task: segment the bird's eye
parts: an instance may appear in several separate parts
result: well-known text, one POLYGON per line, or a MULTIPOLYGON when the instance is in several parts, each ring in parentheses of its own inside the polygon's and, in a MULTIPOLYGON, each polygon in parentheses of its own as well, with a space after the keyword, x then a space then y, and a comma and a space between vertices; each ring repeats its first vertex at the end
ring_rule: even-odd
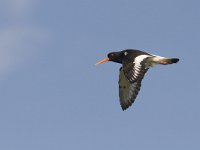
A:
POLYGON ((109 53, 108 55, 109 59, 110 57, 114 57, 116 55, 113 53, 109 53))

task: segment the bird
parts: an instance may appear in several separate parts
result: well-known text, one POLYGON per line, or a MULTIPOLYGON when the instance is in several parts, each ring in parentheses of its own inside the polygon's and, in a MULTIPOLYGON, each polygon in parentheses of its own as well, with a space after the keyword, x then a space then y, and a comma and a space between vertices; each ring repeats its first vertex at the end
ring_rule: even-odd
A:
POLYGON ((169 58, 156 55, 148 53, 144 51, 136 49, 126 49, 124 50, 115 52, 111 52, 106 55, 108 56, 95 64, 98 65, 109 61, 117 63, 122 64, 122 65, 119 70, 119 82, 118 80, 119 88, 119 99, 121 107, 123 111, 127 109, 134 103, 137 96, 140 90, 142 81, 146 72, 147 72, 149 68, 154 66, 158 64, 165 65, 176 63, 179 61, 179 58, 169 58))

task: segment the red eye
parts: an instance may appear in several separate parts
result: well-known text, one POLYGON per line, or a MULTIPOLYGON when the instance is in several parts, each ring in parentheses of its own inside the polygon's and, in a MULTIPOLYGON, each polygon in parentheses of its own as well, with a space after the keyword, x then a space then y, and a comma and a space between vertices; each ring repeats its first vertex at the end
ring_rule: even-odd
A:
POLYGON ((109 53, 108 56, 110 58, 115 56, 115 54, 113 53, 109 53))

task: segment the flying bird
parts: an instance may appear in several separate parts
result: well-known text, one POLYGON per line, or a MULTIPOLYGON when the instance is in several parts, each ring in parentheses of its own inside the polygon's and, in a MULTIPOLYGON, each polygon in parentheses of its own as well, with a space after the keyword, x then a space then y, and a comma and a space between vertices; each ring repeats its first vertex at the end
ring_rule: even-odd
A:
POLYGON ((134 102, 140 90, 143 77, 150 67, 152 67, 157 64, 166 65, 176 63, 180 60, 177 58, 168 58, 155 55, 139 50, 133 49, 127 49, 117 52, 112 52, 108 54, 106 58, 96 63, 96 65, 109 61, 110 61, 122 64, 122 66, 119 71, 119 82, 118 80, 119 88, 119 95, 120 103, 122 110, 125 110, 131 106, 134 102))

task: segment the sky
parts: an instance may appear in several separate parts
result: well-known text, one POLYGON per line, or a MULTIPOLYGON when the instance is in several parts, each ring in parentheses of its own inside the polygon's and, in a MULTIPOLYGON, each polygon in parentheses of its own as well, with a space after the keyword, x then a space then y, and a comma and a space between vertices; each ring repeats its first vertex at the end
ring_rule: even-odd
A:
POLYGON ((56 1, 50 0, 7 0, 0 2, 0 130, 0 149, 5 150, 81 150, 108 150, 112 149, 119 150, 125 149, 130 150, 134 149, 141 150, 178 150, 199 149, 200 128, 200 94, 199 65, 200 47, 199 43, 200 35, 200 2, 196 0, 170 0, 166 1, 160 0, 103 0, 99 1, 91 0, 60 0, 56 1), (157 55, 180 58, 180 63, 166 66, 156 66, 148 71, 142 82, 142 88, 134 104, 127 111, 122 111, 119 104, 118 89, 118 81, 120 64, 110 62, 97 66, 93 65, 98 61, 106 57, 109 52, 122 50, 132 48, 143 50, 157 55))

